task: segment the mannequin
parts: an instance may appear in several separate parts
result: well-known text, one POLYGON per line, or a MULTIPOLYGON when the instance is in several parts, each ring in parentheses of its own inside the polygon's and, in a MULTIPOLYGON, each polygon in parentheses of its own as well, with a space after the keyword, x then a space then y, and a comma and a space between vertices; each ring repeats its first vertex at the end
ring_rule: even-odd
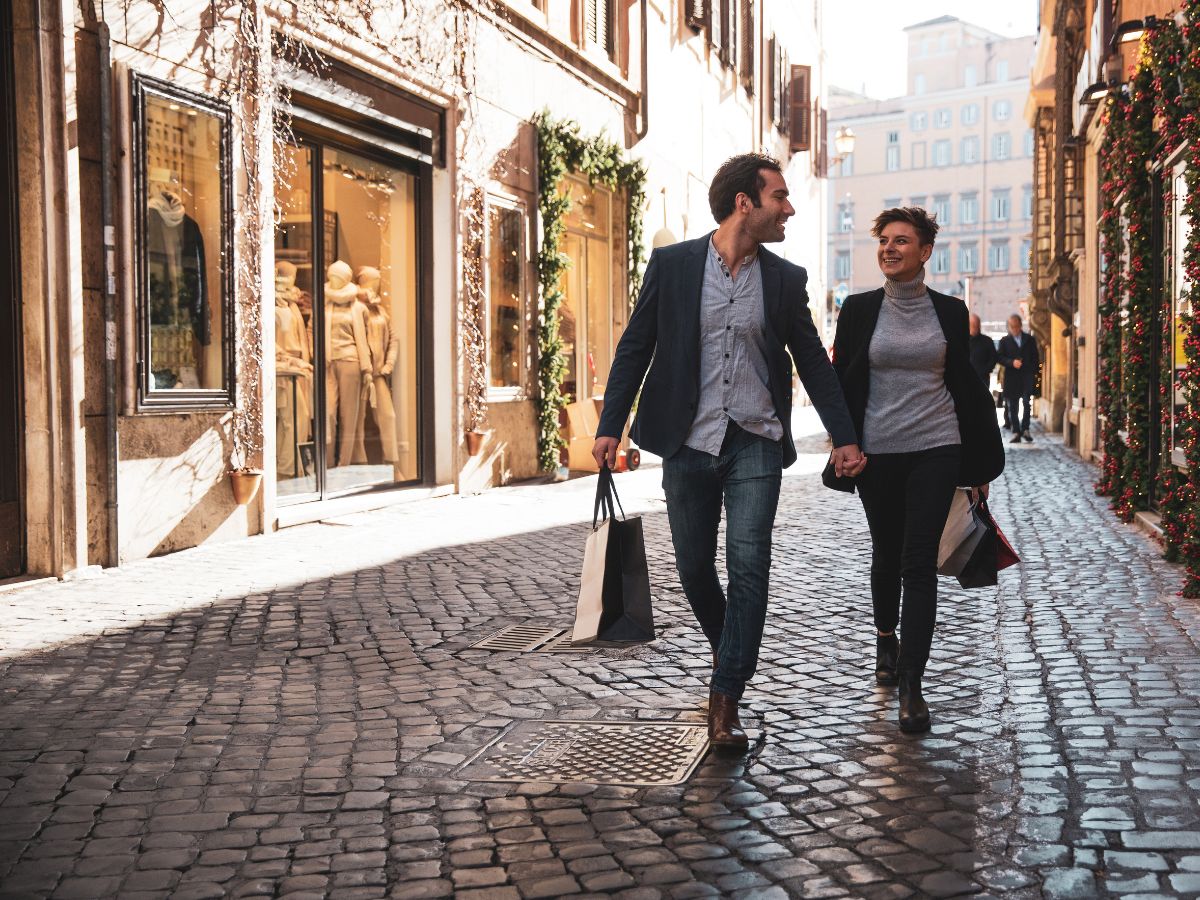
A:
POLYGON ((163 372, 155 372, 155 382, 162 386, 199 387, 196 371, 204 357, 199 348, 211 344, 211 326, 207 293, 205 250, 201 231, 195 220, 186 214, 183 201, 176 186, 161 182, 153 182, 150 187, 146 220, 146 240, 149 318, 151 326, 163 329, 164 334, 181 327, 191 331, 193 340, 190 352, 183 347, 163 361, 163 372))
POLYGON ((300 291, 295 287, 296 265, 286 261, 278 261, 275 268, 275 322, 276 358, 277 472, 280 477, 295 477, 305 474, 299 455, 299 445, 311 441, 311 408, 312 366, 308 335, 302 314, 295 300, 300 291))
POLYGON ((372 364, 367 339, 367 310, 365 304, 357 299, 358 289, 352 282, 352 271, 348 263, 338 260, 331 264, 326 271, 325 294, 325 326, 326 374, 329 429, 327 443, 329 460, 334 460, 333 445, 336 434, 336 466, 351 465, 356 443, 362 442, 358 426, 372 381, 372 364))
MULTIPOLYGON (((367 339, 372 361, 372 380, 374 395, 370 404, 374 420, 379 430, 384 461, 394 464, 398 461, 395 411, 390 388, 391 376, 395 366, 399 350, 399 337, 391 326, 390 318, 379 294, 381 275, 377 268, 366 266, 359 268, 356 278, 359 298, 367 307, 367 339)), ((360 422, 359 435, 364 433, 366 405, 364 405, 363 418, 360 422)))

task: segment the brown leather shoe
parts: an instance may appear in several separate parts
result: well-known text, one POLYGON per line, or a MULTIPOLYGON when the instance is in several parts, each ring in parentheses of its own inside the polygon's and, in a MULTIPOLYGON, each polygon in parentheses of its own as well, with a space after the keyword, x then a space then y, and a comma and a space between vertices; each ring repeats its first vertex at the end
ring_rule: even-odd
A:
POLYGON ((748 746, 748 739, 738 717, 738 702, 730 696, 714 691, 710 691, 708 714, 708 731, 710 743, 715 747, 725 749, 745 750, 748 746))

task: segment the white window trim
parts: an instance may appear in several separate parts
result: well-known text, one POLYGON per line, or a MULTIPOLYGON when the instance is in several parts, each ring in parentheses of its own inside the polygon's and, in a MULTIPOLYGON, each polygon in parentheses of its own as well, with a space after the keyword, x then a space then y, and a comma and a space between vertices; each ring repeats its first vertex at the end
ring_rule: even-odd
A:
POLYGON ((529 313, 529 233, 530 221, 526 203, 514 196, 489 191, 485 196, 483 215, 484 219, 481 272, 485 294, 485 375, 487 386, 487 401, 493 402, 521 401, 529 398, 530 371, 528 363, 529 341, 527 322, 529 313), (518 354, 520 361, 519 385, 499 387, 492 385, 491 368, 492 357, 491 344, 493 310, 491 292, 490 252, 492 232, 491 211, 497 207, 519 212, 522 218, 521 241, 521 295, 519 318, 521 324, 518 354))

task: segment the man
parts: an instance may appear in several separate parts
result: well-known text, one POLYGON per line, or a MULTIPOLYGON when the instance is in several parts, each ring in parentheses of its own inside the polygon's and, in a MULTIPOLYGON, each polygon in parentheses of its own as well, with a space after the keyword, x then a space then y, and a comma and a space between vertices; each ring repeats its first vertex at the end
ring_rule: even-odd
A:
POLYGON ((1003 392, 1009 421, 1013 432, 1010 443, 1018 443, 1023 439, 1029 443, 1033 440, 1029 430, 1031 414, 1031 399, 1040 366, 1040 355, 1032 334, 1022 331, 1022 318, 1015 314, 1008 318, 1008 334, 1001 339, 998 353, 999 361, 1005 368, 1003 392), (1023 411, 1018 415, 1023 403, 1023 411))
POLYGON ((614 466, 620 435, 640 386, 639 410, 631 432, 638 445, 664 458, 663 482, 677 566, 683 589, 714 654, 708 716, 709 738, 715 746, 744 750, 748 742, 736 706, 756 668, 766 612, 772 535, 783 469, 797 459, 790 431, 792 362, 835 444, 832 459, 837 475, 855 476, 866 466, 840 387, 809 314, 805 270, 767 251, 761 244, 783 240, 786 221, 795 213, 778 161, 764 155, 746 154, 728 159, 717 172, 709 191, 710 208, 720 227, 705 237, 658 249, 651 255, 635 310, 616 350, 605 390, 605 404, 592 454, 600 465, 614 466), (728 519, 726 545, 728 595, 722 591, 716 568, 716 544, 723 500, 728 519))
POLYGON ((970 334, 968 348, 971 367, 975 370, 985 384, 990 386, 990 377, 997 361, 997 353, 995 344, 989 336, 982 334, 980 317, 976 314, 971 314, 969 318, 969 330, 970 334))

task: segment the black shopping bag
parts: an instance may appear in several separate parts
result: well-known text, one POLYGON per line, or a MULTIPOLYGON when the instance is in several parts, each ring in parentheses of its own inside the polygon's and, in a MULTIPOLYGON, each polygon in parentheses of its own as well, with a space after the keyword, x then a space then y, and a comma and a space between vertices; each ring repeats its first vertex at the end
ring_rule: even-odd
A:
POLYGON ((614 506, 619 507, 611 470, 604 466, 598 480, 592 531, 587 539, 572 643, 581 645, 596 642, 638 642, 654 640, 655 635, 641 517, 625 518, 617 518, 614 506))
POLYGON ((1019 558, 995 521, 985 499, 981 497, 972 508, 985 529, 981 539, 965 565, 956 577, 963 588, 972 588, 992 586, 998 584, 998 571, 1020 562, 1019 558))

